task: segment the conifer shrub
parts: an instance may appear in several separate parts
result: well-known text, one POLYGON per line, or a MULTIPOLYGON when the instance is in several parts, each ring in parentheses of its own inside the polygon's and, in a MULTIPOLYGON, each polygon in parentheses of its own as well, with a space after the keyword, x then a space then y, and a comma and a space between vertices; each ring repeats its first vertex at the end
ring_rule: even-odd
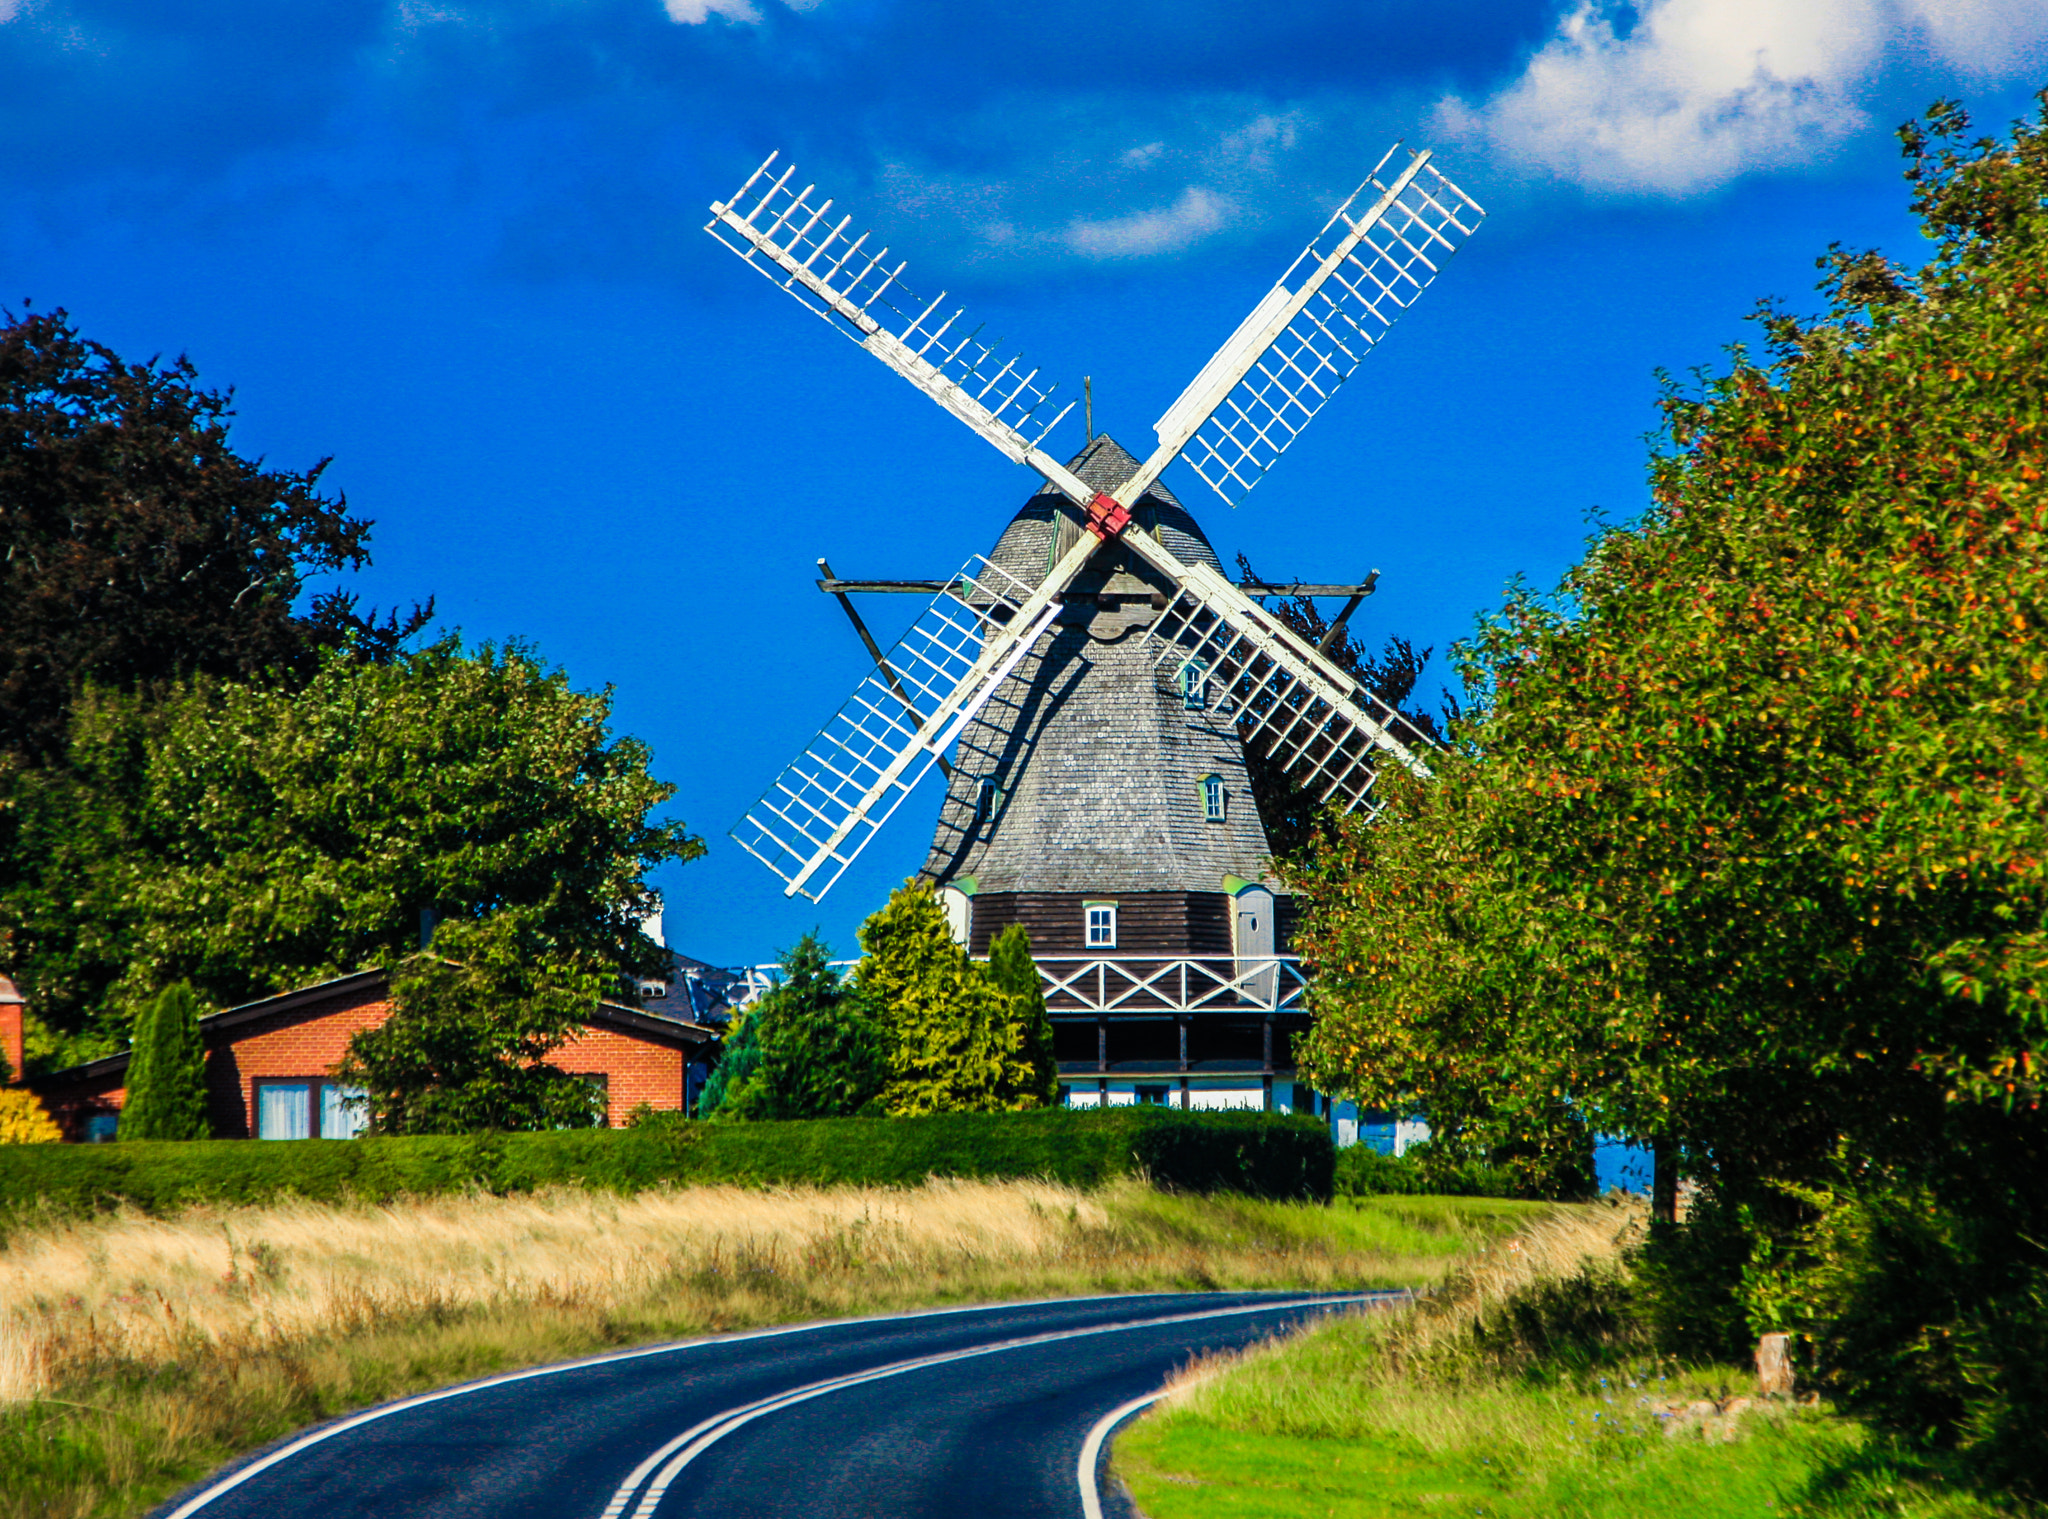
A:
POLYGON ((60 1141, 63 1133, 35 1094, 23 1088, 0 1089, 0 1145, 46 1144, 60 1141))
POLYGON ((199 1024, 205 1008, 192 986, 180 981, 162 989, 144 1008, 136 1022, 127 1080, 127 1092, 116 1136, 122 1140, 198 1140, 210 1137, 204 1043, 199 1024))

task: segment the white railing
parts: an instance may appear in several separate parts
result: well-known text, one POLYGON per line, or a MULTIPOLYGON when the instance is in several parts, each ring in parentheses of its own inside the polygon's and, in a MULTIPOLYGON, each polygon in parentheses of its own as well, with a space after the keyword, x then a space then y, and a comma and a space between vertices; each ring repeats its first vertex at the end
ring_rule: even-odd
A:
MULTIPOLYGON (((1270 1013, 1300 1010, 1308 980, 1298 958, 1294 956, 1170 958, 1139 956, 1035 956, 1049 1010, 1055 1013, 1225 1012, 1270 1013)), ((770 964, 744 968, 747 989, 732 1000, 735 1007, 744 1006, 781 982, 781 966, 770 964)), ((830 961, 830 968, 847 977, 859 961, 830 961)))
POLYGON ((1078 957, 1041 956, 1036 959, 1051 1012, 1281 1012, 1300 1008, 1307 983, 1299 959, 1289 956, 1164 959, 1144 956, 1078 957))

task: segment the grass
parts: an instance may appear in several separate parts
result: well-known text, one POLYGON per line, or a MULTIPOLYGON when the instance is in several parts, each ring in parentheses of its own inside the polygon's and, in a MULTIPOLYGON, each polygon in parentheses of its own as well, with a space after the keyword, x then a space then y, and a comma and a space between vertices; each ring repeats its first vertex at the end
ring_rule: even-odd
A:
POLYGON ((1125 1290, 1427 1285, 1554 1210, 1545 1205, 1475 1199, 1369 1198, 1331 1206, 1161 1194, 1129 1181, 1090 1191, 1044 1182, 934 1181, 920 1188, 659 1189, 625 1197, 573 1188, 508 1197, 450 1196, 363 1206, 294 1203, 153 1217, 134 1212, 19 1224, 0 1249, 0 1519, 136 1514, 235 1455, 343 1411, 469 1378, 622 1346, 767 1324, 935 1305, 1125 1290))
POLYGON ((1277 1519, 1311 1514, 1363 1519, 1459 1514, 1501 1519, 1639 1519, 1652 1514, 1701 1519, 1783 1519, 1787 1515, 1919 1519, 2018 1512, 1949 1485, 1940 1463, 1888 1445, 1822 1406, 1760 1401, 1744 1411, 1732 1402, 1755 1379, 1736 1367, 1680 1367, 1654 1360, 1611 1309, 1618 1257, 1641 1224, 1633 1209, 1558 1208, 1513 1239, 1485 1250, 1413 1316, 1353 1315, 1185 1372, 1170 1396, 1117 1440, 1115 1466, 1149 1519, 1277 1519))

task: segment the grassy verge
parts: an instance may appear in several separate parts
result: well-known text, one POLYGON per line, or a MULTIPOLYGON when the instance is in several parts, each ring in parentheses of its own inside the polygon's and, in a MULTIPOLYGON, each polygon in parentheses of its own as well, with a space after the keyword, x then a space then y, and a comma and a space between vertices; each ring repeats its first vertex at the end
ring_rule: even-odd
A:
POLYGON ((941 1304, 1159 1288, 1420 1286, 1549 1210, 1546 1205, 1474 1199, 1371 1198, 1334 1206, 1160 1194, 1128 1180, 1090 1191, 1046 1182, 938 1181, 913 1189, 657 1189, 626 1197, 571 1187, 503 1198, 480 1194, 351 1206, 299 1202, 153 1217, 136 1211, 18 1226, 0 1248, 0 1517, 136 1514, 234 1455, 346 1410, 468 1378, 620 1346, 765 1324, 941 1304))
POLYGON ((1374 1519, 1445 1513, 1500 1519, 1636 1519, 1659 1513, 1698 1519, 1866 1518, 1932 1519, 2027 1512, 1953 1487, 1941 1462, 1888 1445, 1821 1405, 1749 1399, 1755 1376, 1741 1367, 1681 1367, 1651 1356, 1627 1311, 1617 1258, 1636 1220, 1622 1209, 1560 1208, 1515 1239, 1487 1251, 1417 1314, 1348 1317, 1238 1356, 1190 1369, 1172 1396, 1117 1440, 1115 1465, 1148 1519, 1289 1519, 1308 1514, 1374 1519))

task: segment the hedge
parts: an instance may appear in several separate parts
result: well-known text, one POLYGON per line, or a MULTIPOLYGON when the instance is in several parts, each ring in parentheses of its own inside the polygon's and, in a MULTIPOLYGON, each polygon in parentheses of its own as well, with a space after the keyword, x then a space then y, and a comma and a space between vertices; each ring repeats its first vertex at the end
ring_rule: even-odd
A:
POLYGON ((502 1194, 567 1183, 626 1193, 667 1183, 916 1185, 928 1177, 1044 1177, 1085 1187, 1141 1172, 1166 1189, 1203 1192, 1225 1190, 1272 1198, 1330 1199, 1336 1161, 1327 1130, 1313 1120, 1254 1112, 1198 1112, 1134 1107, 892 1119, 842 1119, 743 1124, 697 1123, 665 1116, 626 1129, 273 1143, 230 1140, 0 1146, 0 1219, 85 1213, 124 1202, 156 1214, 191 1204, 256 1204, 287 1196, 317 1201, 371 1201, 475 1189, 502 1194))

